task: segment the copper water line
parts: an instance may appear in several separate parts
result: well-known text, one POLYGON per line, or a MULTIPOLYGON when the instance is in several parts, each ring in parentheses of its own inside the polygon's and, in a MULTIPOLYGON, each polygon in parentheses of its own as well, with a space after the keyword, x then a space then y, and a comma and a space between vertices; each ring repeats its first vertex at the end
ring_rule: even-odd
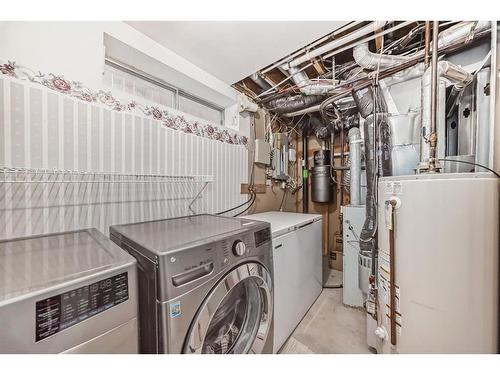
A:
POLYGON ((430 143, 429 152, 429 171, 435 171, 437 162, 436 159, 436 151, 438 139, 437 132, 437 111, 438 89, 438 49, 439 21, 433 21, 433 32, 432 49, 431 82, 431 119, 430 124, 429 145, 430 143))
POLYGON ((389 247, 390 269, 390 304, 391 342, 392 345, 396 345, 397 338, 396 325, 396 296, 395 273, 395 210, 397 202, 393 198, 389 202, 391 206, 391 226, 389 232, 389 247))
MULTIPOLYGON (((344 126, 345 125, 341 124, 340 138, 341 150, 340 148, 341 158, 341 165, 344 165, 345 160, 344 149, 344 141, 345 143, 344 136, 344 126)), ((344 205, 344 190, 342 186, 344 178, 344 170, 340 170, 340 186, 341 194, 340 205, 344 205)), ((332 155, 332 159, 333 161, 333 157, 332 155)))
POLYGON ((425 41, 424 60, 425 66, 426 68, 429 66, 429 62, 430 42, 430 38, 431 30, 430 21, 425 21, 425 41))

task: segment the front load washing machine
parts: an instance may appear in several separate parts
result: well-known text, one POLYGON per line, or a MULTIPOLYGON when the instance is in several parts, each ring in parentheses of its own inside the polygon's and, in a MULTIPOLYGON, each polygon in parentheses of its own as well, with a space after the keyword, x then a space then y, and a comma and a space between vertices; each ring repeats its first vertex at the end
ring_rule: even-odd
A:
POLYGON ((0 241, 0 353, 138 353, 138 342, 136 261, 96 229, 84 230, 0 241))
POLYGON ((268 223, 210 215, 192 216, 132 224, 111 226, 111 239, 134 256, 138 260, 139 297, 140 353, 196 353, 200 354, 251 353, 273 353, 273 293, 271 231, 268 223))

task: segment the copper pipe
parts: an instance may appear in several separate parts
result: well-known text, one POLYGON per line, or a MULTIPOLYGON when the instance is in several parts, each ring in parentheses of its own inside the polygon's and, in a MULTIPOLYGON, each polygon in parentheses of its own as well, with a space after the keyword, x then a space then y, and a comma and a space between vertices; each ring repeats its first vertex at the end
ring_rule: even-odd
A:
MULTIPOLYGON (((344 134, 344 127, 342 123, 340 134, 340 138, 341 150, 340 149, 341 157, 341 165, 344 165, 345 161, 344 148, 344 141, 345 143, 344 134)), ((342 184, 344 180, 344 170, 340 168, 340 188, 341 192, 340 197, 340 205, 344 205, 344 190, 342 186, 342 184)), ((332 158, 332 164, 334 159, 335 158, 332 158)))
POLYGON ((395 273, 395 209, 397 204, 396 200, 392 199, 390 203, 392 209, 391 216, 391 228, 389 231, 389 241, 390 275, 390 306, 391 336, 391 344, 395 346, 397 341, 396 322, 396 296, 395 273))
POLYGON ((430 145, 429 166, 429 171, 436 171, 436 159, 437 135, 437 111, 438 89, 438 49, 439 21, 433 21, 432 55, 431 78, 431 115, 430 130, 429 141, 430 145))
POLYGON ((429 60, 430 44, 430 40, 431 30, 430 21, 425 21, 425 42, 424 59, 425 67, 427 68, 429 65, 429 60))

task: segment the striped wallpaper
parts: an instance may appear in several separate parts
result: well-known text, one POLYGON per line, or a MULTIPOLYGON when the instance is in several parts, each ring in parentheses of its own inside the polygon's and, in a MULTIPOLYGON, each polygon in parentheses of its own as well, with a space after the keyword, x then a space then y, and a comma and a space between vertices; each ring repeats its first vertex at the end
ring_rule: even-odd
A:
MULTIPOLYGON (((197 213, 214 212, 242 203, 247 197, 239 193, 241 183, 247 181, 247 149, 241 145, 234 145, 196 136, 162 126, 161 122, 137 114, 121 113, 97 104, 82 102, 29 82, 0 76, 0 166, 136 174, 187 175, 212 175, 215 181, 210 183, 192 207, 197 213)), ((190 213, 187 206, 202 185, 193 183, 117 184, 88 183, 84 184, 49 183, 45 184, 5 183, 0 173, 0 239, 94 227, 108 235, 108 225, 186 215, 190 213)))

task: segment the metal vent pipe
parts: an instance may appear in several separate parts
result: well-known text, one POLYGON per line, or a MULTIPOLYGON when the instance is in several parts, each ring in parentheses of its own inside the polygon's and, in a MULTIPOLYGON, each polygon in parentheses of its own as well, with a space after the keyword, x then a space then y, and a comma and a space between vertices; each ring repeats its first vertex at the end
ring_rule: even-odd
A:
POLYGON ((361 141, 362 143, 360 128, 354 127, 349 130, 348 136, 349 142, 350 175, 350 205, 361 205, 361 141))

